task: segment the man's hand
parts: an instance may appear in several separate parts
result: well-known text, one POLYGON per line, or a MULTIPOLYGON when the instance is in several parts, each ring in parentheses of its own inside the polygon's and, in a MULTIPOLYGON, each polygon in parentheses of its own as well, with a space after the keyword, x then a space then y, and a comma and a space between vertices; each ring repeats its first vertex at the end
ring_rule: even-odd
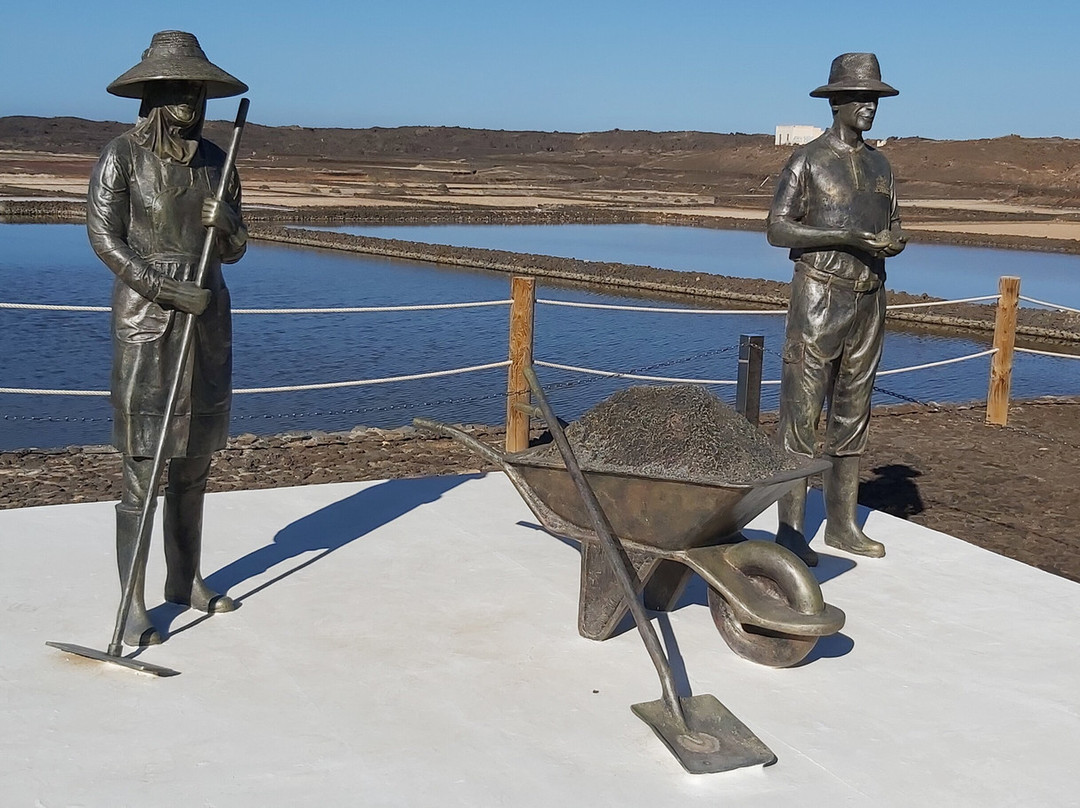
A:
POLYGON ((208 306, 211 295, 210 291, 202 288, 193 282, 179 281, 165 276, 155 300, 161 307, 176 309, 194 315, 200 315, 208 306))
POLYGON ((209 227, 213 226, 226 235, 231 236, 237 233, 241 225, 241 219, 231 206, 226 203, 211 197, 204 200, 201 219, 203 226, 209 227))
POLYGON ((876 234, 863 231, 854 231, 851 235, 851 245, 878 258, 894 256, 903 250, 906 245, 907 237, 901 232, 894 232, 890 230, 884 230, 876 234))
POLYGON ((883 231, 889 234, 890 239, 890 243, 884 252, 885 257, 891 257, 896 255, 903 251, 906 246, 908 239, 907 235, 902 231, 898 229, 897 230, 883 231))

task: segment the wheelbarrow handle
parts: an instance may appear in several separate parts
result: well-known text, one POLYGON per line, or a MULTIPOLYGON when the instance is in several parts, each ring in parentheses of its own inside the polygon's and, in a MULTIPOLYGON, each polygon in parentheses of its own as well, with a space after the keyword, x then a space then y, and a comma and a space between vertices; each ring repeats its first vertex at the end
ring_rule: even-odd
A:
POLYGON ((638 630, 660 678, 664 701, 670 713, 685 727, 686 722, 669 663, 654 629, 645 612, 637 583, 637 576, 616 539, 610 524, 591 486, 583 473, 559 419, 555 416, 533 368, 529 366, 524 369, 525 376, 571 477, 581 496, 597 536, 606 554, 613 572, 623 589, 625 598, 638 630))
POLYGON ((415 417, 413 421, 414 426, 456 440, 489 462, 505 467, 506 463, 504 456, 492 447, 460 429, 443 423, 420 417, 415 417))

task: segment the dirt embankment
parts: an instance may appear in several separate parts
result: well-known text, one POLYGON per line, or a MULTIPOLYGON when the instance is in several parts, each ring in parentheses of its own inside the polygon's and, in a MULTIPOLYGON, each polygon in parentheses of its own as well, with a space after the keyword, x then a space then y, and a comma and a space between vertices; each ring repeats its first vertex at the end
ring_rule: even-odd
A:
MULTIPOLYGON (((478 268, 550 279, 595 287, 606 287, 690 300, 719 300, 751 305, 787 307, 791 284, 761 279, 747 279, 610 262, 601 262, 474 248, 455 247, 268 225, 254 225, 251 231, 254 238, 266 241, 478 268)), ((971 304, 950 304, 938 307, 890 312, 889 318, 907 325, 962 331, 993 332, 995 308, 989 305, 971 304)), ((1069 312, 1026 309, 1020 310, 1017 334, 1027 339, 1065 345, 1080 343, 1080 315, 1069 312)), ((889 304, 925 303, 936 300, 928 296, 889 292, 889 304)))

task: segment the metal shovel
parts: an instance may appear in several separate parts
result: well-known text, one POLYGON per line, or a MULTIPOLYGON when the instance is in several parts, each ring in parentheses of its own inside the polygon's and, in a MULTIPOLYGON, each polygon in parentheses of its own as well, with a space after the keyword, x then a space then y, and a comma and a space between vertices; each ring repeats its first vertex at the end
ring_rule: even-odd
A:
POLYGON ((753 765, 770 765, 778 759, 760 739, 712 695, 706 694, 683 698, 677 695, 670 665, 642 603, 636 573, 613 534, 610 524, 579 464, 560 422, 554 414, 532 367, 527 367, 524 373, 568 471, 583 500, 598 539, 625 594, 625 598, 638 630, 660 678, 663 698, 631 706, 632 711, 651 727, 688 772, 696 774, 720 772, 753 765))
MULTIPOLYGON (((177 368, 169 390, 162 427, 155 450, 150 478, 139 521, 137 545, 129 569, 110 644, 105 652, 75 644, 47 641, 47 645, 72 654, 159 676, 176 676, 180 671, 123 656, 123 630, 132 604, 136 579, 136 565, 149 539, 152 526, 151 512, 165 460, 165 445, 183 377, 185 364, 193 339, 195 316, 181 312, 177 314, 183 321, 183 330, 177 368)), ((250 101, 244 97, 240 102, 230 143, 216 195, 218 202, 224 199, 229 179, 233 171, 250 101)), ((202 286, 215 245, 217 228, 210 226, 207 231, 194 282, 202 286)))

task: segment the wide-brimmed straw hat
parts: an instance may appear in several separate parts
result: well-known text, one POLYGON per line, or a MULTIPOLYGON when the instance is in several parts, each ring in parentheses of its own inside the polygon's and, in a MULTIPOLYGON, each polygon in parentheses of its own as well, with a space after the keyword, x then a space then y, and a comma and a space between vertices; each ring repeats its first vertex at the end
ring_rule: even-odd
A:
POLYGON ((206 98, 222 98, 240 94, 249 90, 247 85, 209 61, 194 34, 178 31, 162 31, 153 35, 149 48, 144 51, 141 61, 112 82, 107 88, 108 92, 121 97, 143 98, 145 83, 166 80, 179 80, 206 83, 206 98))
POLYGON ((881 81, 881 73, 877 56, 872 53, 845 53, 835 58, 831 64, 829 83, 821 86, 810 92, 810 97, 827 98, 841 92, 862 92, 873 93, 881 97, 895 96, 899 94, 898 90, 881 81))

